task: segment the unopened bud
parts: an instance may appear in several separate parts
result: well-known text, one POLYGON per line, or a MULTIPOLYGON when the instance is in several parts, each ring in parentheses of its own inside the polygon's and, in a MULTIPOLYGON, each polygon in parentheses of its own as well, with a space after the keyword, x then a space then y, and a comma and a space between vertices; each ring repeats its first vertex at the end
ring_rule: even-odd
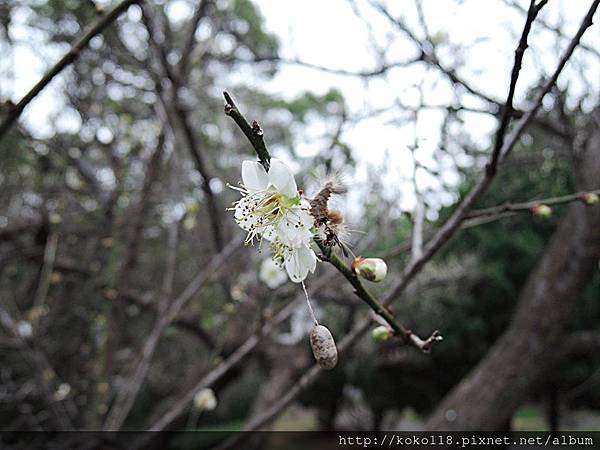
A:
POLYGON ((386 326, 381 325, 377 327, 372 330, 371 334, 373 339, 377 342, 383 342, 388 340, 393 334, 393 330, 392 330, 386 326))
POLYGON ((16 327, 18 333, 22 338, 26 339, 31 337, 33 333, 33 329, 31 323, 25 320, 19 320, 21 321, 17 322, 16 327))
POLYGON ((338 361, 338 355, 336 345, 333 337, 329 329, 322 325, 315 325, 312 330, 310 337, 310 341, 313 354, 318 363, 323 369, 330 370, 336 366, 338 361))
POLYGON ((352 264, 352 267, 356 274, 364 278, 369 281, 375 282, 379 282, 383 280, 387 273, 387 266, 384 260, 379 258, 364 258, 359 256, 355 258, 352 264))
POLYGON ((217 405, 217 400, 215 394, 213 390, 209 388, 204 388, 197 392, 194 397, 193 401, 194 405, 198 410, 203 411, 211 411, 215 409, 217 405))
POLYGON ((551 216, 552 214, 552 207, 551 209, 548 205, 542 204, 537 204, 531 208, 532 215, 543 218, 547 218, 551 216))
POLYGON ((581 193, 578 197, 583 203, 589 206, 597 205, 600 201, 600 197, 596 193, 584 192, 586 193, 581 193))

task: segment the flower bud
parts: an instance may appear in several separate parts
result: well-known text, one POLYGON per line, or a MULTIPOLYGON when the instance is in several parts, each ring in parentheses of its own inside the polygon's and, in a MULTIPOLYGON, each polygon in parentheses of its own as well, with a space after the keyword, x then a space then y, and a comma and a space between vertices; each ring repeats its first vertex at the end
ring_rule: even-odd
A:
POLYGON ((369 281, 375 282, 379 282, 383 280, 387 273, 387 266, 384 260, 379 258, 364 258, 360 256, 354 259, 352 266, 356 274, 364 278, 369 281))
POLYGON ((324 325, 315 325, 312 330, 310 337, 310 341, 313 354, 319 365, 324 369, 328 370, 332 369, 337 365, 338 359, 338 355, 336 345, 333 337, 330 331, 324 325))
POLYGON ((210 411, 215 409, 217 405, 217 400, 213 390, 209 388, 204 388, 197 392, 194 397, 193 402, 195 407, 200 411, 210 411))
POLYGON ((586 192, 585 193, 581 193, 578 197, 583 203, 589 206, 593 206, 599 203, 600 202, 600 198, 597 193, 586 192))
POLYGON ((22 338, 26 339, 31 337, 33 333, 33 329, 31 323, 25 320, 21 320, 17 322, 16 327, 18 333, 22 338))
POLYGON ((372 330, 371 334, 373 339, 377 342, 383 342, 388 340, 393 334, 393 330, 392 330, 386 326, 381 325, 377 327, 372 330))
POLYGON ((531 208, 532 215, 543 218, 547 218, 551 216, 552 214, 552 207, 551 209, 548 205, 542 204, 537 204, 531 208))

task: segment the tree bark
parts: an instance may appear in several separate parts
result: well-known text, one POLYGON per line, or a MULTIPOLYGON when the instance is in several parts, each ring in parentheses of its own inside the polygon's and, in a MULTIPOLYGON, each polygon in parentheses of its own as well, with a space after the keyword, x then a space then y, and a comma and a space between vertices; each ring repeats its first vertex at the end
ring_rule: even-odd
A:
MULTIPOLYGON (((451 390, 426 423, 427 430, 456 430, 465 431, 488 430, 500 430, 526 398, 543 371, 551 364, 564 335, 564 329, 570 318, 580 296, 596 270, 600 253, 600 206, 588 206, 578 203, 570 206, 536 268, 529 276, 520 294, 517 308, 510 325, 487 354, 456 387, 451 390)), ((575 157, 575 169, 579 188, 586 190, 597 188, 600 184, 600 132, 596 127, 575 157)))

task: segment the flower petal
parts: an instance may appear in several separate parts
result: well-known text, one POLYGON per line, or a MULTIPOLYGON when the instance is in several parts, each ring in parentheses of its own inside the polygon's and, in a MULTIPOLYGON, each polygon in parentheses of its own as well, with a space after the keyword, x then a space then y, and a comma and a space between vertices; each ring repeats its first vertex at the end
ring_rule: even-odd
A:
POLYGON ((298 208, 294 210, 294 212, 297 216, 301 224, 308 229, 310 229, 314 224, 314 219, 313 217, 308 210, 309 209, 301 208, 303 209, 298 208))
POLYGON ((289 257, 285 261, 285 268, 291 280, 296 283, 299 283, 305 279, 308 274, 308 269, 303 266, 302 265, 297 251, 293 251, 289 257))
POLYGON ((271 159, 271 163, 268 176, 270 182, 279 192, 288 197, 295 197, 298 195, 296 183, 292 172, 283 162, 278 159, 271 159))
POLYGON ((256 224, 258 217, 253 212, 255 207, 254 203, 248 197, 244 197, 235 205, 235 211, 234 216, 236 221, 241 228, 247 231, 249 230, 251 226, 256 224))
POLYGON ((295 249, 293 249, 285 261, 285 268, 292 282, 298 283, 304 280, 307 276, 309 271, 313 272, 316 266, 316 256, 310 247, 306 246, 295 249))
POLYGON ((266 189, 269 182, 269 178, 264 168, 260 163, 254 161, 246 160, 242 162, 242 179, 244 186, 249 192, 258 191, 262 191, 266 189))
POLYGON ((313 274, 316 267, 317 258, 315 252, 311 248, 307 246, 302 246, 298 251, 300 260, 302 265, 308 268, 308 269, 313 274))
POLYGON ((278 237, 284 245, 294 248, 300 247, 309 243, 312 237, 309 227, 304 226, 300 220, 289 214, 278 221, 276 229, 278 237))

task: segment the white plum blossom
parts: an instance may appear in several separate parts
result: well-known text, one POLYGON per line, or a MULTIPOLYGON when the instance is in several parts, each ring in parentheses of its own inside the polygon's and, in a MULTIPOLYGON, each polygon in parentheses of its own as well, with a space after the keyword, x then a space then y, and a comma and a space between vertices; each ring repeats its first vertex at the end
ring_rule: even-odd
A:
POLYGON ((23 338, 26 339, 31 337, 33 333, 33 329, 31 323, 25 320, 21 320, 17 322, 16 326, 18 334, 23 338))
POLYGON ((197 392, 194 397, 193 402, 195 407, 200 411, 211 411, 215 409, 217 405, 217 400, 215 394, 213 390, 209 388, 204 388, 197 392))
POLYGON ((269 258, 262 261, 260 268, 259 275, 260 280, 266 284, 270 289, 275 289, 283 284, 288 278, 285 272, 273 259, 269 258))
POLYGON ((316 266, 317 258, 313 250, 309 246, 307 243, 297 248, 288 248, 283 252, 284 265, 287 273, 291 280, 296 283, 300 283, 307 277, 309 272, 314 273, 316 266))
POLYGON ((272 159, 268 173, 260 163, 253 161, 244 161, 242 165, 242 188, 234 188, 243 194, 242 198, 234 204, 234 217, 239 226, 248 232, 245 243, 252 244, 256 238, 261 244, 263 239, 271 242, 274 261, 283 266, 293 282, 302 282, 310 272, 314 272, 317 258, 310 246, 313 236, 314 220, 310 213, 310 204, 301 198, 292 171, 279 159, 272 159))

